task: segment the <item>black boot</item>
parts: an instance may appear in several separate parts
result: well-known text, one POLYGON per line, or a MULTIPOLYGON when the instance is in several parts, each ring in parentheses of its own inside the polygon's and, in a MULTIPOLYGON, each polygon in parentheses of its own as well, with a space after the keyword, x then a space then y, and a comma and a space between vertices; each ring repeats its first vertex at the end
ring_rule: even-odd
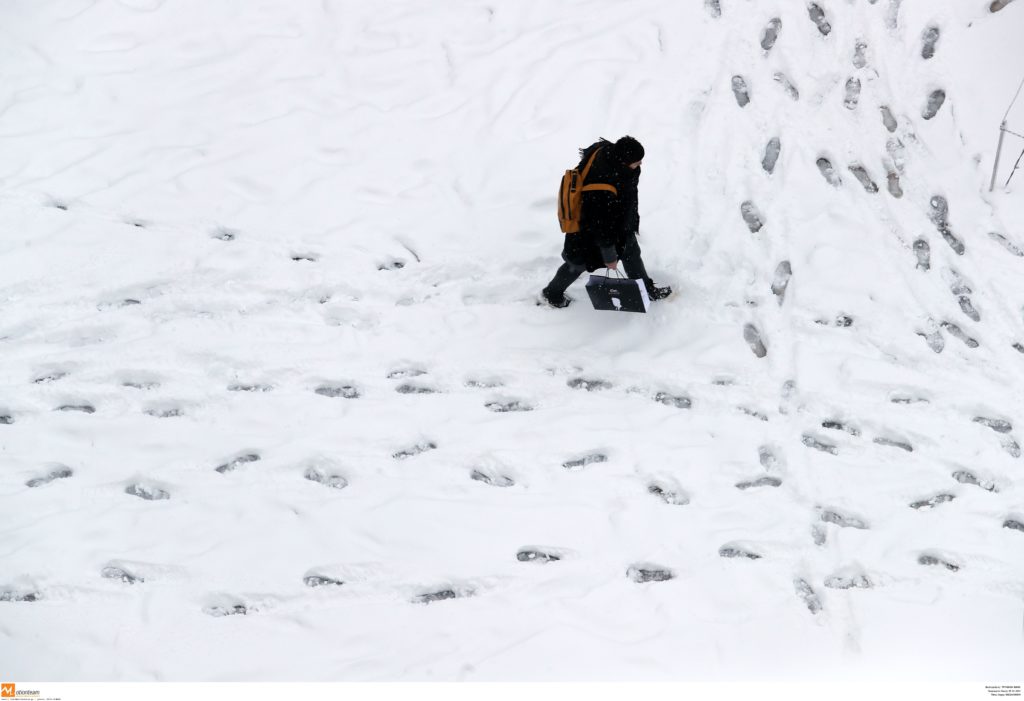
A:
POLYGON ((672 294, 672 288, 669 286, 657 287, 650 278, 646 278, 644 282, 647 290, 648 296, 651 301, 657 301, 665 298, 672 294))
POLYGON ((544 288, 541 292, 542 299, 550 306, 556 308, 565 308, 573 301, 568 297, 563 294, 557 295, 550 294, 548 288, 544 288))

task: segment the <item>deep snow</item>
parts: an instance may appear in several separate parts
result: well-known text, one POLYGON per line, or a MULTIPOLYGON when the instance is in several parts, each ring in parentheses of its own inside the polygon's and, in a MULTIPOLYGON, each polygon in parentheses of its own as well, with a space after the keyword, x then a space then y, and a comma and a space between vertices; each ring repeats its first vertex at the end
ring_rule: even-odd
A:
MULTIPOLYGON (((1023 75, 1024 2, 995 13, 975 0, 818 0, 831 31, 822 35, 803 3, 778 1, 664 2, 219 2, 143 0, 23 2, 0 7, 3 82, 0 137, 0 533, 0 677, 55 680, 647 680, 889 678, 989 681, 1019 679, 1024 641, 1024 544, 1020 441, 1024 300, 1021 180, 987 193, 998 125, 1023 75), (644 141, 640 238, 651 273, 678 290, 644 317, 594 313, 578 284, 569 310, 538 308, 533 299, 560 261, 553 189, 581 145, 626 132, 644 141), (934 119, 921 116, 933 91, 946 92, 934 119), (761 165, 773 136, 781 146, 771 174, 761 165), (921 57, 927 27, 940 29, 931 59, 921 57), (771 18, 782 20, 772 49, 761 48, 771 18), (763 225, 753 233, 740 210, 746 201, 763 225), (741 76, 750 103, 738 105, 732 77, 741 76)), ((1024 141, 1007 137, 999 182, 1005 181, 1024 141)), ((1024 134, 1024 98, 1009 112, 1009 127, 1024 134)))

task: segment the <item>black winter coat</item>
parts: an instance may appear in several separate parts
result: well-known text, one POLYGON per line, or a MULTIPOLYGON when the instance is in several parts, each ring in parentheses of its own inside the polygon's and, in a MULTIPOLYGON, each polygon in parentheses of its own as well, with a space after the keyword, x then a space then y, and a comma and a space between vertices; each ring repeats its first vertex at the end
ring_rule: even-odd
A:
POLYGON ((609 141, 601 140, 583 150, 578 168, 581 173, 587 161, 596 149, 601 148, 583 184, 604 183, 615 185, 618 193, 617 197, 605 190, 587 191, 582 194, 581 227, 580 232, 565 235, 563 258, 574 265, 585 265, 590 272, 599 269, 621 257, 626 242, 639 231, 638 199, 638 184, 641 168, 631 169, 615 157, 609 141))

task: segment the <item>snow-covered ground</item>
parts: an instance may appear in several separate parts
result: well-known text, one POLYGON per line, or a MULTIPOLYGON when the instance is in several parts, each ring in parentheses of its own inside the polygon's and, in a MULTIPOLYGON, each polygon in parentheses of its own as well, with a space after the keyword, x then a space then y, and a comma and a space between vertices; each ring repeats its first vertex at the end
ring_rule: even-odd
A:
MULTIPOLYGON (((1024 74, 1024 1, 990 14, 988 0, 820 0, 822 33, 804 3, 788 0, 565 2, 535 0, 202 2, 198 0, 14 1, 0 6, 0 677, 53 680, 656 680, 892 678, 988 681, 1020 679, 1024 640, 1024 488, 1020 452, 1024 366, 1024 175, 988 194, 998 126, 1024 74), (578 282, 570 309, 537 308, 533 300, 559 263, 554 188, 582 145, 628 133, 644 142, 640 238, 652 276, 678 290, 644 317, 593 312, 578 282), (939 29, 932 58, 922 58, 928 27, 939 29)), ((1007 136, 999 182, 1005 182, 1024 141, 1007 136)), ((1008 127, 1024 134, 1024 97, 1009 112, 1008 127)))

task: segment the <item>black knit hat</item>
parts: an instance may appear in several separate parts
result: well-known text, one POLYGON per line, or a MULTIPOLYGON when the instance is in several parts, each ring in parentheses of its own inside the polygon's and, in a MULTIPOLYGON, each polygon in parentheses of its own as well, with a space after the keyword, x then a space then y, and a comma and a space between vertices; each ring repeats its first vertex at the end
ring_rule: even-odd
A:
POLYGON ((627 165, 641 161, 643 159, 645 152, 641 143, 632 136, 626 135, 619 139, 614 145, 614 153, 621 162, 627 165))

